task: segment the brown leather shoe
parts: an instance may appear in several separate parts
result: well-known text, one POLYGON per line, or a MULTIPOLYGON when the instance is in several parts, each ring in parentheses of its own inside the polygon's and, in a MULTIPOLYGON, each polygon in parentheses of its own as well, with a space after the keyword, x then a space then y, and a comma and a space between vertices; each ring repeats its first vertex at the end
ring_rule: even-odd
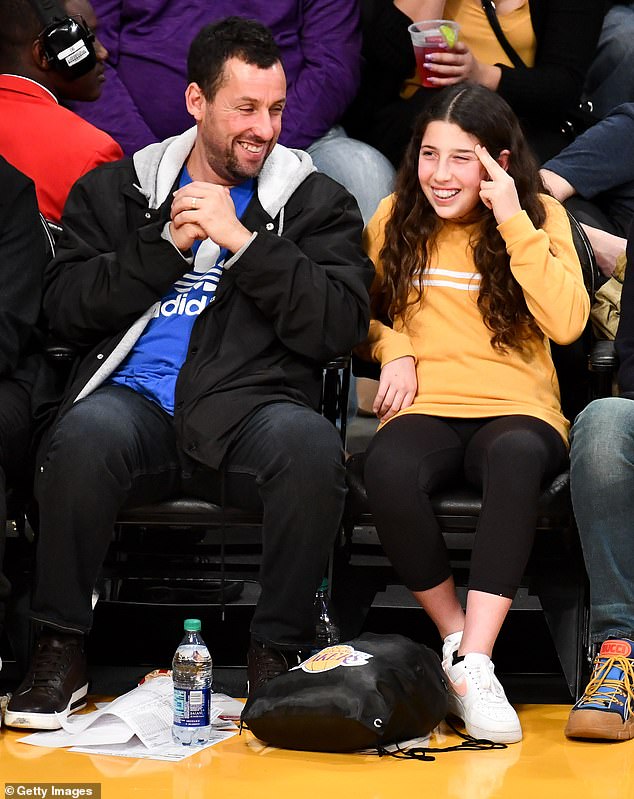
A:
POLYGON ((49 631, 41 635, 34 651, 28 673, 9 701, 5 714, 5 725, 11 727, 45 730, 52 730, 62 728, 56 714, 65 717, 85 706, 88 687, 87 670, 83 635, 49 631))
POLYGON ((286 672, 300 662, 299 652, 295 651, 281 651, 267 646, 257 641, 252 638, 247 656, 247 670, 248 692, 249 697, 263 685, 271 679, 286 672))

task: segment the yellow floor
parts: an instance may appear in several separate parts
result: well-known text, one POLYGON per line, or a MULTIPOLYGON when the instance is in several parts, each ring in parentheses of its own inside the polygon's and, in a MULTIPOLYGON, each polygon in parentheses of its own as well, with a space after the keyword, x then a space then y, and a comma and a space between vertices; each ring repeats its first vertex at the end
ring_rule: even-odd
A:
MULTIPOLYGON (((101 783, 101 799, 134 799, 170 797, 181 799, 227 798, 254 799, 388 799, 486 799, 491 796, 512 799, 634 799, 634 742, 609 744, 567 741, 562 733, 570 706, 556 705, 525 705, 518 708, 524 732, 524 741, 501 751, 445 753, 432 762, 401 761, 362 755, 336 755, 294 752, 265 748, 247 732, 177 763, 94 756, 30 746, 16 742, 24 733, 3 729, 0 735, 0 786, 6 795, 12 795, 1 783, 101 783)), ((436 743, 443 746, 457 738, 441 729, 436 743)), ((16 789, 14 796, 44 796, 16 789)))

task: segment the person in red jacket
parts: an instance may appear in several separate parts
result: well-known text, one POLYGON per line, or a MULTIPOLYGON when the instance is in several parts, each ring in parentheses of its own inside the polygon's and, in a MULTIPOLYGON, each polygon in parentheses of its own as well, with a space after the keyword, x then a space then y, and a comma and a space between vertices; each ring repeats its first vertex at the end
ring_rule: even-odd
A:
POLYGON ((112 138, 59 103, 65 100, 95 100, 100 96, 104 79, 104 62, 108 53, 95 36, 96 17, 88 0, 68 0, 53 13, 58 23, 71 29, 71 35, 83 43, 87 55, 85 68, 76 64, 69 70, 60 59, 51 59, 46 50, 46 19, 40 17, 28 0, 13 0, 0 4, 0 154, 35 182, 39 209, 47 219, 59 223, 68 193, 77 179, 99 164, 122 158, 122 149, 112 138))

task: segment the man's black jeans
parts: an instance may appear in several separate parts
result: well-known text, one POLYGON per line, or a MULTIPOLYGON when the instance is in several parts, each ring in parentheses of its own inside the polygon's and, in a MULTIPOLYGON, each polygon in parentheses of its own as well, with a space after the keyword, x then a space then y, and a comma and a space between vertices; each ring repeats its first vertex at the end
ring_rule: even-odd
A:
MULTIPOLYGON (((111 539, 116 518, 120 508, 164 499, 182 493, 218 502, 220 495, 221 472, 201 467, 190 476, 182 476, 172 418, 154 403, 127 387, 106 385, 78 402, 58 421, 35 485, 40 511, 40 520, 33 618, 56 628, 87 632, 92 624, 91 595, 111 539)), ((265 644, 296 649, 311 644, 313 635, 312 606, 341 517, 346 492, 341 442, 333 425, 313 410, 293 403, 280 402, 261 407, 251 416, 232 445, 225 460, 225 497, 228 505, 263 510, 263 553, 260 571, 261 595, 252 622, 251 634, 265 644)))

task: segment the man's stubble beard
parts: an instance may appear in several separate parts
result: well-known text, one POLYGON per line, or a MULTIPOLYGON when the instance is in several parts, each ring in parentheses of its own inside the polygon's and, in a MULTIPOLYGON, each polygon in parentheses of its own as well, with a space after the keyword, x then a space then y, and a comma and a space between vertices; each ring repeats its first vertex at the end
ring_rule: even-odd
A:
POLYGON ((236 144, 224 152, 224 157, 220 163, 213 155, 209 146, 205 145, 205 154, 207 162, 210 168, 220 177, 236 183, 240 183, 249 179, 253 179, 258 177, 263 167, 266 160, 270 154, 272 146, 267 152, 260 165, 250 170, 243 167, 235 153, 234 147, 238 147, 241 145, 236 144))

